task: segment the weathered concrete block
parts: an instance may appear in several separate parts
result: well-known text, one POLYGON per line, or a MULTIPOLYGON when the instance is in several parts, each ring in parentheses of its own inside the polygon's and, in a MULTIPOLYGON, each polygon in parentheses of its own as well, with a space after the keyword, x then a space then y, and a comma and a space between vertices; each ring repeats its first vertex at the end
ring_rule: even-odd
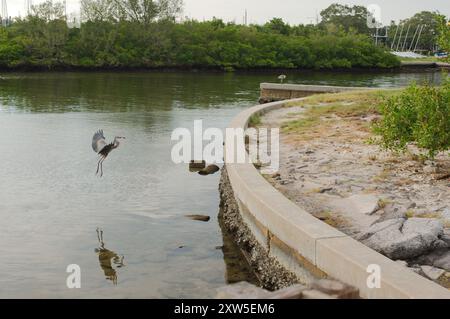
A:
POLYGON ((356 288, 338 281, 327 279, 323 279, 317 281, 313 283, 312 288, 320 291, 329 295, 334 296, 339 299, 356 299, 360 298, 359 294, 359 290, 356 288))
POLYGON ((301 299, 303 296, 303 291, 307 290, 308 289, 305 285, 297 284, 292 286, 270 293, 272 294, 269 297, 269 299, 301 299))

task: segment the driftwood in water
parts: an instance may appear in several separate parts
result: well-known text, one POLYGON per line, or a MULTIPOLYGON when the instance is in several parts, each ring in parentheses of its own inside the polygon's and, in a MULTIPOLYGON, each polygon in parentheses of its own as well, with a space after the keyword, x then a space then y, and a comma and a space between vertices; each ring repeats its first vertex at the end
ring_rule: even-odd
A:
POLYGON ((205 215, 186 215, 186 217, 196 221, 208 222, 210 219, 210 217, 205 215))

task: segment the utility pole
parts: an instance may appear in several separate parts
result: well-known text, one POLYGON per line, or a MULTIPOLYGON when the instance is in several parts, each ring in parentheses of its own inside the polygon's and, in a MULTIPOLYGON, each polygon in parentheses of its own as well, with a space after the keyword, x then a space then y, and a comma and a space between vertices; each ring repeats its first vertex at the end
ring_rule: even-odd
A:
POLYGON ((246 8, 245 10, 244 21, 244 25, 246 25, 247 27, 248 23, 248 13, 246 8))
POLYGON ((65 0, 63 0, 64 12, 65 19, 67 20, 67 1, 65 0))
POLYGON ((25 3, 25 9, 28 16, 29 14, 30 16, 32 7, 33 3, 32 5, 32 0, 26 0, 25 3))
POLYGON ((377 46, 379 44, 380 40, 384 39, 384 42, 387 43, 388 37, 388 28, 387 26, 383 28, 376 27, 375 33, 373 36, 375 39, 375 45, 377 46), (382 32, 380 35, 380 29, 385 29, 384 36, 382 32))
POLYGON ((8 15, 7 2, 6 0, 2 0, 1 5, 1 22, 3 26, 7 26, 9 21, 8 15))

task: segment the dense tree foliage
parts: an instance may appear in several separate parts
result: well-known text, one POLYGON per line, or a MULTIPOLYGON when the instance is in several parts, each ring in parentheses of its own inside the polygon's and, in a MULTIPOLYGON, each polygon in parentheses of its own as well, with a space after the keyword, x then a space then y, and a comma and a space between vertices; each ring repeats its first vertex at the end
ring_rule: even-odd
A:
POLYGON ((360 33, 354 28, 329 27, 331 22, 321 26, 291 26, 278 19, 274 19, 266 24, 247 26, 224 22, 218 19, 202 22, 192 20, 176 23, 174 18, 181 8, 181 0, 83 0, 82 4, 84 20, 79 28, 69 28, 59 8, 50 1, 34 8, 33 13, 26 18, 17 20, 7 28, 0 28, 0 67, 6 68, 23 67, 41 67, 122 68, 127 67, 138 68, 179 67, 186 68, 197 67, 231 69, 272 68, 329 68, 378 67, 385 68, 397 66, 399 62, 383 48, 374 46, 369 36, 360 33))
POLYGON ((322 10, 320 14, 322 18, 321 25, 326 26, 337 26, 342 28, 346 31, 355 30, 359 33, 364 34, 370 34, 370 30, 367 24, 367 19, 369 12, 365 6, 360 6, 356 5, 351 7, 349 6, 335 3, 326 8, 327 9, 322 10))
MULTIPOLYGON (((441 16, 439 17, 438 30, 438 44, 440 49, 448 53, 450 52, 450 21, 447 21, 446 17, 441 16)), ((444 60, 450 61, 450 57, 449 56, 444 60)))

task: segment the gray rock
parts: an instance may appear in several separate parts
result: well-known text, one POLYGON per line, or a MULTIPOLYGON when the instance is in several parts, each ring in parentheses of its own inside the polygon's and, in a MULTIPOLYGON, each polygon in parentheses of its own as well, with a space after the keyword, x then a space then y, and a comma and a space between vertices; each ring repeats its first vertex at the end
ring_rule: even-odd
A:
POLYGON ((269 299, 301 299, 303 296, 303 291, 309 289, 305 286, 300 284, 295 284, 295 285, 273 292, 266 298, 269 299))
POLYGON ((326 165, 331 163, 331 159, 324 159, 326 160, 322 160, 317 163, 319 166, 326 165))
POLYGON ((331 296, 327 294, 317 290, 305 290, 302 295, 303 299, 336 299, 336 297, 331 296))
POLYGON ((201 175, 210 175, 215 173, 219 171, 221 169, 216 165, 212 164, 210 165, 209 165, 205 168, 199 171, 198 173, 201 175))
POLYGON ((314 281, 311 287, 314 289, 326 294, 334 296, 340 299, 355 299, 359 298, 359 290, 354 287, 335 280, 325 279, 314 281))
POLYGON ((420 266, 419 265, 415 265, 411 267, 408 268, 418 274, 422 275, 423 273, 420 266))
POLYGON ((428 254, 423 255, 415 259, 415 263, 416 262, 422 265, 426 265, 433 266, 444 269, 447 271, 450 271, 450 249, 446 248, 441 248, 443 249, 438 249, 428 254))
POLYGON ((447 271, 450 271, 450 249, 438 249, 440 250, 436 250, 429 254, 419 257, 417 260, 419 263, 436 267, 441 268, 447 271))
POLYGON ((368 194, 356 194, 358 195, 353 195, 347 198, 346 200, 348 203, 348 207, 357 213, 371 215, 380 209, 379 204, 379 200, 376 196, 368 194))
POLYGON ((442 269, 431 266, 423 265, 425 266, 421 266, 421 269, 425 276, 432 280, 436 280, 440 278, 446 271, 442 269))
POLYGON ((450 271, 450 250, 447 250, 447 252, 443 254, 434 260, 433 265, 433 266, 441 268, 447 270, 445 271, 450 271))
POLYGON ((430 218, 411 218, 407 219, 403 226, 402 232, 406 235, 411 234, 411 235, 416 234, 420 235, 423 240, 430 243, 439 240, 439 237, 443 235, 444 231, 443 223, 439 220, 434 219, 430 218))
POLYGON ((383 213, 380 218, 376 221, 378 223, 386 220, 393 219, 403 218, 406 219, 406 209, 403 207, 398 206, 394 204, 387 204, 383 209, 383 213))
POLYGON ((217 289, 216 299, 265 299, 270 296, 270 292, 266 290, 259 287, 253 285, 247 282, 241 282, 239 283, 225 286, 217 289))
POLYGON ((423 172, 426 174, 434 174, 438 172, 438 168, 435 166, 426 166, 423 168, 423 172))
POLYGON ((450 208, 445 208, 442 213, 441 215, 443 220, 446 222, 450 222, 450 208))
POLYGON ((333 188, 331 187, 322 187, 324 188, 320 188, 319 193, 323 193, 322 194, 333 190, 333 188))
POLYGON ((371 237, 377 233, 386 232, 390 232, 394 230, 399 230, 402 226, 405 221, 406 220, 402 218, 399 218, 395 219, 390 219, 382 222, 376 223, 371 226, 363 232, 357 237, 358 240, 363 241, 370 238, 371 237))
POLYGON ((450 248, 450 229, 444 229, 444 234, 440 237, 442 241, 444 241, 450 248))
POLYGON ((412 209, 418 206, 417 205, 415 202, 409 202, 407 206, 406 204, 407 209, 412 209))
POLYGON ((373 249, 387 256, 392 259, 410 259, 424 254, 432 250, 447 245, 439 238, 443 233, 443 225, 439 220, 422 218, 412 218, 407 220, 400 218, 387 220, 373 225, 363 233, 359 237, 362 242, 373 249))
POLYGON ((408 267, 408 263, 406 261, 400 260, 396 260, 395 262, 401 266, 404 267, 408 267))

